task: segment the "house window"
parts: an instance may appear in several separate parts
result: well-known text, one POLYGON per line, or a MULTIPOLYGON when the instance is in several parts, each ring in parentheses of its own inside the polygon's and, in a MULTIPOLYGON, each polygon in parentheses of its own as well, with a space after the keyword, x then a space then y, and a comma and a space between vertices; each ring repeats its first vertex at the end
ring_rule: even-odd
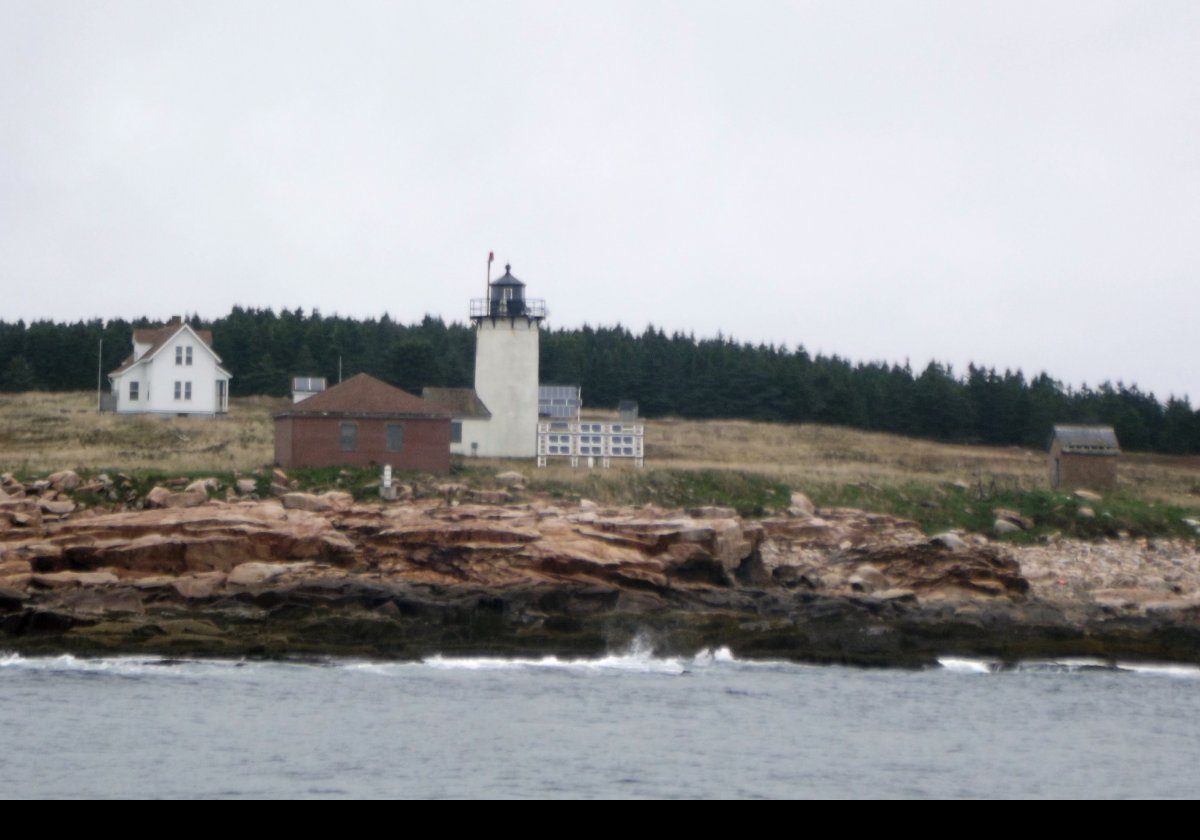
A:
POLYGON ((451 421, 450 428, 450 443, 462 443, 462 421, 451 421))
POLYGON ((357 448, 357 423, 340 423, 340 443, 342 451, 355 451, 357 448))
POLYGON ((182 365, 183 361, 183 347, 177 346, 175 349, 175 363, 177 366, 182 365))
POLYGON ((139 398, 139 383, 135 381, 129 383, 129 401, 137 401, 139 398))
POLYGON ((185 366, 191 366, 193 362, 193 348, 189 346, 185 348, 185 366))
POLYGON ((403 424, 390 423, 386 425, 386 446, 388 451, 397 452, 401 450, 403 445, 403 424))
POLYGON ((188 381, 184 383, 184 399, 190 401, 192 398, 192 382, 188 381))
POLYGON ((174 399, 178 401, 182 396, 182 381, 174 381, 174 399))

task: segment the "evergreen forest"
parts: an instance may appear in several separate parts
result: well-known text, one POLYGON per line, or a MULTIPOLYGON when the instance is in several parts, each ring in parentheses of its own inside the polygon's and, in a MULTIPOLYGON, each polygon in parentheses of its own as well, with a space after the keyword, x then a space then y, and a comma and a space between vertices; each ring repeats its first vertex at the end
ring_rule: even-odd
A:
MULTIPOLYGON (((644 417, 729 418, 780 422, 833 424, 947 441, 1044 448, 1054 423, 1104 423, 1113 425, 1125 450, 1200 454, 1200 415, 1183 396, 1161 400, 1131 384, 1067 387, 1044 372, 1027 379, 1023 372, 972 366, 960 373, 933 361, 920 371, 893 362, 851 362, 837 356, 811 355, 803 349, 741 343, 725 337, 701 338, 648 327, 638 335, 623 327, 585 327, 544 330, 541 345, 541 382, 581 386, 586 407, 615 408, 619 399, 636 400, 644 417)), ((474 336, 470 326, 428 317, 415 324, 399 324, 388 317, 359 319, 310 312, 234 307, 228 315, 210 322, 188 318, 194 327, 212 329, 215 350, 232 375, 232 395, 285 395, 292 375, 320 375, 332 382, 363 371, 417 394, 423 386, 470 387, 473 378, 474 336)), ((133 329, 159 325, 140 319, 61 324, 48 321, 0 323, 0 392, 92 390, 129 355, 133 329)))

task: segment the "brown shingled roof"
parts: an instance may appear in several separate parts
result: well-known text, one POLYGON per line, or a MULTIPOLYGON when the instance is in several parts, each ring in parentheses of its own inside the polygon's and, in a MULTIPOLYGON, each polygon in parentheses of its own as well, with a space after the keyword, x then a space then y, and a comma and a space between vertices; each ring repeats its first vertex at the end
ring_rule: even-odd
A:
MULTIPOLYGON (((136 359, 132 353, 114 370, 109 375, 123 372, 140 359, 152 357, 161 347, 173 338, 185 325, 177 317, 164 327, 139 329, 134 330, 133 339, 136 344, 151 344, 146 352, 136 359)), ((193 330, 198 338, 211 349, 213 340, 211 330, 193 330)))
MULTIPOLYGON (((152 345, 146 355, 151 354, 172 338, 183 326, 182 322, 174 321, 162 327, 156 328, 136 329, 133 333, 133 339, 137 343, 152 345)), ((212 347, 212 334, 210 330, 194 329, 195 334, 208 346, 212 347)))
POLYGON ((448 417, 448 413, 432 403, 366 374, 360 373, 321 393, 305 399, 295 407, 274 416, 315 415, 350 415, 448 417))
POLYGON ((473 388, 446 388, 426 387, 422 389, 422 398, 456 418, 488 418, 492 416, 473 388))

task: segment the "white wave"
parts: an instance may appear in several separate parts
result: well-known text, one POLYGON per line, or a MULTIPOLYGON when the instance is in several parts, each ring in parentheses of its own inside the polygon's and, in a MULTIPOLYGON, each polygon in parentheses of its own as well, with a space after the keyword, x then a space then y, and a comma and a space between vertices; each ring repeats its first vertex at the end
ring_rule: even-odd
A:
POLYGON ((719 648, 713 648, 697 653, 692 659, 692 665, 697 668, 732 664, 736 661, 728 647, 721 647, 719 648))
POLYGON ((1200 666, 1180 664, 1149 664, 1141 663, 1137 664, 1125 663, 1118 663, 1120 669, 1146 675, 1196 679, 1200 678, 1200 666))
POLYGON ((362 673, 384 676, 393 676, 402 671, 424 667, 426 663, 421 661, 400 661, 396 662, 378 661, 346 661, 330 660, 326 664, 340 669, 362 673))
POLYGON ((729 647, 723 646, 718 648, 711 648, 696 654, 692 660, 692 665, 697 668, 706 667, 718 667, 735 668, 741 670, 755 669, 764 670, 778 670, 782 669, 791 670, 822 666, 815 666, 777 659, 739 659, 734 655, 729 647))
POLYGON ((424 659, 423 663, 430 667, 443 670, 495 671, 500 670, 528 670, 539 669, 596 672, 609 671, 627 673, 646 673, 675 675, 685 673, 688 669, 683 660, 676 658, 658 658, 638 652, 614 654, 592 659, 564 659, 554 656, 547 656, 536 659, 514 659, 479 657, 446 657, 438 655, 424 659))
POLYGON ((1113 671, 1120 670, 1112 663, 1104 660, 1092 658, 1065 658, 1063 659, 1024 660, 1017 663, 1010 670, 1025 672, 1047 672, 1070 673, 1081 671, 1113 671))
POLYGON ((201 660, 130 656, 112 657, 79 657, 69 654, 45 657, 26 657, 16 653, 0 655, 0 668, 31 671, 90 673, 110 674, 120 676, 135 676, 149 674, 180 674, 193 672, 198 668, 240 667, 242 663, 228 660, 201 660))
POLYGON ((1076 658, 1025 660, 1009 665, 997 661, 959 657, 943 657, 938 659, 939 665, 945 670, 958 673, 1074 673, 1089 671, 1125 672, 1155 676, 1165 676, 1181 678, 1200 679, 1200 666, 1183 664, 1113 662, 1094 658, 1076 658))
POLYGON ((938 663, 944 670, 956 673, 993 673, 997 667, 995 662, 984 660, 953 657, 942 657, 938 659, 938 663))

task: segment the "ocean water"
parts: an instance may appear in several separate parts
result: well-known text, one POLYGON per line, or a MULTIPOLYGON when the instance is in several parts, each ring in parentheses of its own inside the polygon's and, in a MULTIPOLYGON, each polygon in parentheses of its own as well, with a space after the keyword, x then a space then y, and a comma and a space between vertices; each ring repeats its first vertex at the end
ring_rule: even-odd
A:
POLYGON ((1200 794, 1200 669, 1183 666, 1100 668, 1084 662, 1032 663, 1008 671, 978 660, 950 660, 925 671, 875 670, 738 660, 722 650, 690 658, 663 658, 636 650, 591 661, 432 658, 420 663, 334 661, 304 664, 129 658, 30 658, 0 653, 0 796, 19 797, 1042 797, 1194 797, 1200 794))

